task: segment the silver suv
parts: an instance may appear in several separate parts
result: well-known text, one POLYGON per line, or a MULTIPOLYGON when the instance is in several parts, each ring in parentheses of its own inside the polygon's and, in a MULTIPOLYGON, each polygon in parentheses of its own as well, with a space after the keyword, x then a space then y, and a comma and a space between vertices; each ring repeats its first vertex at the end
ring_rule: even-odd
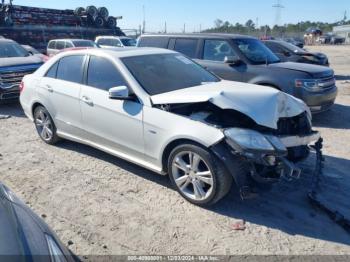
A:
POLYGON ((47 55, 50 56, 56 55, 58 53, 62 50, 65 49, 81 47, 87 47, 96 48, 98 47, 94 42, 90 40, 78 39, 56 39, 58 40, 53 40, 49 41, 47 49, 47 55))

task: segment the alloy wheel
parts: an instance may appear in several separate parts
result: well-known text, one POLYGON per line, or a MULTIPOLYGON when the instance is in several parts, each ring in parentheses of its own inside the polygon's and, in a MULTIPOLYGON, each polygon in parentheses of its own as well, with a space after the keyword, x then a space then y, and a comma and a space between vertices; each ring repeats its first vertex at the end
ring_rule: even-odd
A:
POLYGON ((210 197, 213 190, 213 186, 214 182, 213 176, 208 164, 204 160, 199 154, 192 152, 179 152, 174 158, 172 164, 172 172, 176 185, 181 192, 186 196, 191 199, 198 201, 203 201, 210 197))
POLYGON ((53 125, 50 117, 44 110, 40 109, 36 114, 35 118, 35 122, 36 128, 38 132, 42 139, 46 141, 50 141, 53 137, 54 132, 53 127, 53 125))

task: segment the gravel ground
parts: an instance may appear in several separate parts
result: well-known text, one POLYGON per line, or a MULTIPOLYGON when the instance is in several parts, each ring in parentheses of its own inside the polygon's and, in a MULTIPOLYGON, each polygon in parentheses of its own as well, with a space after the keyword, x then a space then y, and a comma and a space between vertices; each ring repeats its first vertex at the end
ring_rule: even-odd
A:
MULTIPOLYGON (((183 200, 172 188, 168 179, 84 145, 66 141, 56 146, 49 146, 40 141, 31 122, 25 118, 19 105, 0 106, 0 114, 10 114, 12 118, 0 120, 0 180, 9 186, 19 196, 53 228, 64 243, 73 242, 70 248, 77 255, 154 254, 214 254, 277 254, 290 255, 313 254, 350 254, 350 235, 332 221, 321 211, 311 207, 307 200, 306 195, 309 187, 313 161, 313 157, 302 165, 305 169, 304 176, 299 180, 291 183, 283 182, 274 187, 272 191, 263 193, 259 199, 244 202, 240 200, 234 188, 225 199, 212 208, 205 209, 194 206, 183 200), (246 230, 234 231, 235 223, 245 221, 246 230)), ((336 47, 315 47, 311 49, 323 52, 329 55, 332 66, 336 70, 340 92, 335 106, 328 112, 314 117, 315 128, 321 131, 325 141, 326 168, 322 186, 322 192, 326 199, 344 213, 350 214, 350 173, 350 46, 338 46, 336 47)))

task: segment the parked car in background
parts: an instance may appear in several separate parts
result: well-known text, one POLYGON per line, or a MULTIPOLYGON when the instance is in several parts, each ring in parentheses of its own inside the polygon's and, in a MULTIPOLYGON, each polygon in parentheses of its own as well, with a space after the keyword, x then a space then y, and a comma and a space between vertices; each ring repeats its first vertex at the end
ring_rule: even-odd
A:
POLYGON ((284 41, 272 40, 262 41, 271 51, 279 57, 282 62, 291 62, 306 63, 320 65, 325 66, 329 66, 329 62, 328 58, 325 54, 321 53, 308 52, 308 51, 297 46, 291 44, 284 41))
POLYGON ((20 45, 14 41, 7 39, 0 39, 0 103, 11 102, 18 101, 20 89, 20 84, 23 77, 24 76, 32 73, 43 64, 42 58, 32 55, 20 45))
POLYGON ((20 101, 25 113, 34 123, 40 138, 48 144, 55 144, 60 138, 64 138, 89 145, 142 166, 161 174, 168 174, 175 187, 182 196, 192 203, 203 206, 214 204, 227 194, 234 180, 237 184, 243 199, 255 196, 250 187, 252 180, 262 183, 277 182, 284 177, 288 179, 299 178, 301 170, 294 164, 308 157, 309 151, 308 145, 320 139, 319 133, 312 130, 310 110, 302 101, 276 89, 222 80, 183 55, 166 49, 146 48, 126 48, 116 50, 98 49, 64 52, 52 58, 37 71, 23 79, 23 87, 20 101))
POLYGON ((83 47, 98 48, 98 46, 94 42, 90 40, 78 39, 56 39, 58 40, 53 40, 49 41, 47 48, 47 54, 48 56, 52 56, 56 54, 60 51, 64 49, 79 47, 83 47))
POLYGON ((320 35, 318 42, 321 44, 341 44, 345 43, 345 38, 337 35, 333 33, 327 33, 321 36, 320 35))
POLYGON ((138 47, 154 47, 171 49, 180 52, 191 58, 223 79, 250 83, 273 87, 303 100, 310 108, 314 112, 321 112, 327 110, 333 105, 337 95, 337 89, 333 70, 322 66, 289 62, 283 62, 268 48, 259 40, 255 38, 247 36, 228 34, 176 34, 172 35, 141 35, 138 42, 138 47))
POLYGON ((67 248, 63 245, 56 235, 41 218, 40 218, 18 198, 15 195, 11 190, 1 183, 0 184, 0 254, 2 258, 2 261, 31 261, 35 262, 44 261, 58 261, 62 262, 77 261, 67 248))
POLYGON ((300 48, 303 48, 304 46, 304 40, 296 38, 286 38, 282 40, 284 41, 291 44, 296 46, 300 48))
POLYGON ((120 47, 133 47, 137 45, 137 43, 135 39, 129 37, 113 36, 100 36, 96 38, 95 43, 101 47, 101 48, 120 47))
POLYGON ((37 50, 31 46, 27 45, 22 45, 22 47, 26 49, 29 53, 42 59, 43 62, 46 62, 48 60, 48 56, 45 55, 41 53, 37 50))

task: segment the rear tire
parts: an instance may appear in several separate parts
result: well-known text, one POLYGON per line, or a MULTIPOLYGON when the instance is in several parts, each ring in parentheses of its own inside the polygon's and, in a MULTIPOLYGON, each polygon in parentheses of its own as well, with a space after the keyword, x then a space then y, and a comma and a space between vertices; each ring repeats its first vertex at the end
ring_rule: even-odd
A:
POLYGON ((178 146, 172 150, 168 159, 168 172, 172 183, 178 192, 188 201, 193 204, 200 206, 209 206, 215 204, 225 196, 226 196, 230 189, 233 181, 232 177, 223 166, 219 159, 208 150, 199 146, 192 144, 184 144, 178 146))
POLYGON ((39 136, 46 143, 52 145, 56 144, 60 139, 57 134, 57 130, 55 125, 49 113, 46 109, 46 108, 42 106, 39 106, 35 108, 34 113, 34 123, 39 136))

